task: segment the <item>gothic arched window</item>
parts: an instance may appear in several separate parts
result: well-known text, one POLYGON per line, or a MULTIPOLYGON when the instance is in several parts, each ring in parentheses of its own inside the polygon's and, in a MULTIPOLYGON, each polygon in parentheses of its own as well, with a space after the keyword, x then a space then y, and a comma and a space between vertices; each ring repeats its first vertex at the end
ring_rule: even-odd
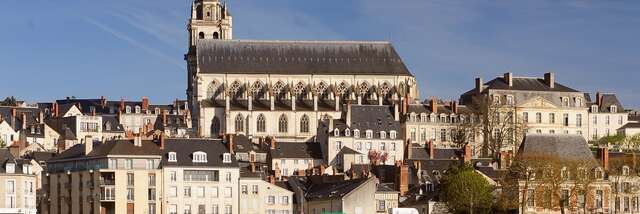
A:
POLYGON ((386 96, 387 95, 388 95, 391 90, 391 87, 389 83, 388 82, 384 82, 381 87, 381 94, 386 96))
POLYGON ((198 5, 196 8, 196 19, 198 20, 202 20, 203 18, 203 9, 201 5, 198 5))
POLYGON ((217 136, 220 132, 220 120, 216 117, 214 116, 213 120, 212 118, 211 132, 212 133, 210 133, 212 137, 217 136))
POLYGON ((235 130, 236 132, 240 132, 244 131, 244 119, 242 115, 243 114, 238 114, 235 119, 235 130))
POLYGON ((304 93, 305 91, 306 85, 302 82, 298 82, 295 87, 294 89, 294 93, 297 95, 300 95, 304 93))
POLYGON ((348 87, 349 87, 347 83, 346 82, 342 82, 338 85, 337 90, 337 92, 342 95, 346 94, 348 91, 348 87))
POLYGON ((308 133, 309 131, 309 119, 307 115, 303 115, 300 121, 300 131, 303 133, 308 133))
POLYGON ((230 95, 234 95, 234 96, 241 90, 242 84, 240 82, 236 81, 235 81, 230 85, 229 90, 230 95))
POLYGON ((219 86, 218 82, 214 80, 210 83, 209 84, 207 90, 207 98, 214 99, 217 94, 217 89, 218 91, 219 86))
POLYGON ((287 118, 285 114, 282 114, 279 119, 279 126, 278 131, 282 133, 283 133, 287 132, 288 122, 287 118))
POLYGON ((257 118, 256 122, 257 132, 265 132, 266 128, 266 120, 264 115, 262 114, 260 114, 257 118))
POLYGON ((358 92, 360 95, 364 95, 368 93, 369 89, 369 87, 368 83, 363 81, 363 82, 359 85, 358 92))
POLYGON ((263 87, 263 83, 260 81, 255 81, 251 86, 251 93, 255 96, 259 96, 262 91, 263 87))

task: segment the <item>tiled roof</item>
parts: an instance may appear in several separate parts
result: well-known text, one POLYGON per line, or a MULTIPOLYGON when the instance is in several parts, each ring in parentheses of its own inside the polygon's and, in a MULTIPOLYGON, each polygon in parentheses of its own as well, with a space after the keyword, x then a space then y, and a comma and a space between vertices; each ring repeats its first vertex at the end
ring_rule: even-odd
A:
POLYGON ((228 40, 199 40, 196 48, 200 72, 205 73, 278 74, 355 74, 364 75, 368 74, 401 75, 412 75, 406 67, 392 45, 387 42, 343 42, 321 41, 282 41, 228 40))

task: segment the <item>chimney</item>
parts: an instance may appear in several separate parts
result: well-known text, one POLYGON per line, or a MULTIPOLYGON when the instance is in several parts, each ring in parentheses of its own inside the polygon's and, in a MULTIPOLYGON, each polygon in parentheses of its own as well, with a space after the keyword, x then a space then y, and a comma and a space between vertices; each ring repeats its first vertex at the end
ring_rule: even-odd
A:
POLYGON ((164 128, 167 124, 167 110, 163 110, 162 113, 162 120, 163 126, 164 128))
POLYGON ((91 106, 91 110, 90 108, 91 112, 91 116, 96 116, 96 110, 95 106, 91 106))
POLYGON ((471 152, 471 148, 469 144, 465 144, 464 149, 464 155, 463 153, 464 157, 463 156, 464 160, 465 163, 469 163, 471 160, 472 155, 471 152))
POLYGON ((475 87, 476 93, 481 93, 483 89, 483 83, 482 78, 479 78, 479 77, 475 79, 475 87))
POLYGON ((21 113, 21 120, 22 122, 21 126, 22 130, 26 130, 27 126, 27 118, 26 113, 22 112, 24 113, 21 113))
POLYGON ((85 149, 84 154, 87 155, 92 152, 93 148, 93 141, 91 136, 86 136, 84 137, 85 149))
POLYGON ((59 107, 57 102, 54 102, 53 105, 53 114, 52 112, 53 116, 54 117, 58 117, 59 111, 59 107))
POLYGON ((398 101, 394 101, 394 119, 395 121, 399 121, 400 116, 399 107, 400 103, 398 101))
POLYGON ((429 159, 434 159, 434 154, 435 156, 434 149, 433 141, 429 141, 428 144, 428 149, 427 147, 429 154, 429 159))
POLYGON ((504 78, 503 76, 504 81, 508 84, 509 87, 512 87, 513 85, 513 77, 511 72, 507 72, 509 73, 504 73, 504 78))
POLYGON ((451 101, 451 105, 452 111, 456 114, 458 114, 459 113, 458 108, 458 103, 455 101, 451 101))
POLYGON ((228 153, 235 154, 234 149, 235 149, 234 140, 234 136, 233 134, 229 134, 228 141, 229 151, 230 152, 228 153))
POLYGON ((402 164, 400 167, 399 178, 399 182, 398 180, 400 195, 403 196, 408 192, 408 188, 409 172, 408 165, 406 164, 402 164))
POLYGON ((141 147, 142 145, 142 133, 138 133, 138 134, 134 136, 134 146, 141 147))
POLYGON ((351 127, 351 123, 352 117, 351 119, 352 109, 352 105, 350 100, 349 102, 348 100, 347 105, 346 122, 348 127, 351 127))
POLYGON ((281 172, 280 168, 278 164, 278 162, 275 163, 275 168, 274 173, 276 178, 279 179, 280 179, 282 175, 281 172))
POLYGON ((121 97, 120 104, 120 112, 124 112, 125 110, 125 104, 124 97, 121 97))
POLYGON ((275 184, 275 178, 272 174, 270 177, 269 175, 269 181, 271 184, 275 184))
POLYGON ((405 143, 406 147, 405 146, 407 153, 406 151, 406 155, 405 160, 408 160, 412 158, 412 146, 410 140, 411 142, 411 139, 407 139, 406 144, 405 143))
POLYGON ((164 133, 160 133, 159 140, 159 145, 161 150, 163 150, 165 147, 165 138, 164 133))
POLYGON ((333 127, 334 127, 333 123, 333 119, 330 117, 328 118, 329 122, 329 128, 328 126, 329 131, 333 131, 333 127))
POLYGON ((275 138, 273 137, 271 138, 270 139, 270 145, 272 150, 275 150, 277 147, 277 143, 275 138))
POLYGON ((548 87, 553 88, 554 88, 555 80, 555 76, 553 72, 549 72, 544 74, 544 80, 548 87))
POLYGON ((602 103, 603 99, 603 96, 601 92, 597 92, 596 95, 596 103, 598 107, 600 107, 602 103))
POLYGON ((105 97, 103 96, 101 96, 100 99, 100 104, 103 108, 106 107, 107 103, 107 101, 105 97))
POLYGON ((38 120, 39 123, 44 123, 44 113, 41 111, 39 111, 38 120))
POLYGON ((321 164, 320 167, 320 175, 324 175, 325 168, 324 164, 321 164))
POLYGON ((430 103, 431 109, 432 112, 436 114, 437 114, 437 101, 435 97, 431 97, 430 103))
POLYGON ((602 164, 604 169, 607 170, 609 169, 609 155, 608 148, 606 147, 602 147, 604 148, 600 148, 600 156, 602 164))
POLYGON ((149 108, 149 102, 148 97, 144 96, 142 99, 142 111, 145 113, 150 113, 148 112, 149 108))
POLYGON ((256 172, 256 167, 255 162, 252 162, 250 163, 251 167, 251 172, 254 173, 256 172))
POLYGON ((11 126, 15 131, 16 127, 16 121, 17 113, 15 108, 11 108, 11 126))

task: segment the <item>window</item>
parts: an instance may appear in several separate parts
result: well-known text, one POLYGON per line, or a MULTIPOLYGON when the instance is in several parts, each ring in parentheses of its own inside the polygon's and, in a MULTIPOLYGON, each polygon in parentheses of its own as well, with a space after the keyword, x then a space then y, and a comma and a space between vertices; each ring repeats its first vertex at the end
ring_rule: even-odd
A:
POLYGON ((236 132, 240 132, 244 131, 244 116, 243 118, 242 114, 238 114, 235 119, 235 130, 236 132))
POLYGON ((232 214, 232 206, 230 205, 226 205, 225 208, 225 213, 223 214, 232 214))
POLYGON ((196 190, 196 196, 200 198, 204 198, 205 196, 205 187, 201 186, 199 187, 197 187, 196 190))
POLYGON ((134 186, 135 184, 134 178, 134 174, 132 173, 127 173, 127 185, 130 186, 134 186))
POLYGON ((441 129, 440 132, 440 141, 445 142, 446 140, 446 129, 441 129))
POLYGON ((287 131, 288 124, 287 117, 283 114, 282 114, 279 119, 279 123, 278 130, 280 133, 286 133, 287 131))
POLYGON ((284 205, 288 205, 289 203, 289 197, 287 196, 282 196, 281 203, 284 205))
POLYGON ((232 187, 225 187, 225 192, 224 190, 225 197, 229 198, 232 197, 232 187))
POLYGON ((340 150, 342 147, 342 142, 340 141, 336 141, 335 146, 335 151, 340 151, 340 150))
POLYGON ((598 124, 598 119, 597 115, 594 115, 593 118, 593 124, 597 124, 596 125, 598 124))
POLYGON ((191 214, 191 205, 184 205, 184 214, 191 214))
POLYGON ((155 161, 151 159, 147 160, 146 161, 146 169, 150 170, 151 169, 155 169, 155 161))
POLYGON ((581 114, 577 114, 576 117, 576 126, 578 127, 582 127, 582 116, 581 114))
POLYGON ((215 214, 219 214, 219 212, 218 205, 213 205, 212 208, 212 212, 210 213, 215 214))
POLYGON ((225 175, 225 181, 230 182, 232 180, 232 176, 230 172, 227 172, 225 175))
POLYGON ((265 132, 266 130, 266 120, 264 115, 263 114, 259 114, 257 118, 257 132, 265 132))
POLYGON ((585 207, 586 204, 584 203, 586 202, 585 199, 585 194, 583 193, 581 193, 577 195, 577 199, 578 207, 581 208, 585 207))
POLYGON ((605 118, 605 124, 608 125, 610 124, 610 116, 607 115, 605 118))
POLYGON ((154 203, 149 203, 148 206, 149 207, 148 214, 156 214, 156 204, 154 203))
POLYGON ((358 129, 355 129, 353 132, 354 138, 359 138, 360 137, 360 133, 358 129))
POLYGON ((169 214, 177 214, 177 205, 173 204, 169 206, 169 214))
POLYGON ((134 188, 127 188, 127 200, 130 201, 134 201, 134 188))
POLYGON ((193 157, 192 162, 197 163, 206 163, 207 161, 207 154, 203 152, 199 151, 193 153, 193 157))
POLYGON ((184 197, 191 197, 191 187, 189 186, 185 186, 183 190, 184 190, 183 193, 184 197))
POLYGON ((133 168, 133 164, 131 159, 125 159, 125 169, 131 169, 133 168))
POLYGON ((621 125, 623 124, 623 116, 619 116, 618 120, 618 124, 621 125))
POLYGON ((617 106, 613 105, 611 105, 610 108, 610 112, 615 113, 617 113, 617 106))
POLYGON ((156 199, 156 192, 155 190, 157 189, 153 188, 148 188, 148 200, 151 201, 155 201, 156 199))
POLYGON ((351 136, 351 132, 350 129, 346 128, 348 129, 345 129, 345 136, 348 136, 346 137, 351 136))
POLYGON ((582 107, 583 103, 581 98, 575 98, 575 103, 576 107, 582 107))
POLYGON ((141 107, 136 105, 135 108, 135 113, 139 114, 141 111, 141 107))
POLYGON ((549 113, 549 123, 551 124, 555 124, 555 114, 553 113, 549 113))
POLYGON ((309 133, 309 119, 307 115, 303 115, 300 121, 300 131, 303 133, 309 133))
POLYGON ((267 204, 271 205, 275 204, 275 196, 269 195, 267 198, 267 204))
POLYGON ((386 139, 386 132, 385 131, 381 131, 380 134, 380 138, 382 139, 386 139))
POLYGON ((168 162, 175 162, 177 161, 177 157, 175 156, 177 156, 176 152, 169 152, 168 155, 168 162))
POLYGON ((561 193, 561 202, 562 202, 564 207, 569 207, 569 190, 562 190, 561 193))
POLYGON ((565 107, 569 107, 569 98, 567 97, 563 97, 562 100, 563 105, 562 103, 562 105, 565 107))
POLYGON ((252 188, 252 194, 258 194, 258 185, 253 185, 252 188))
POLYGON ((392 142, 391 144, 390 142, 391 147, 391 151, 396 151, 396 144, 392 142))
POLYGON ((175 171, 171 171, 170 174, 170 181, 175 182, 177 178, 176 173, 175 171))
POLYGON ((229 153, 224 153, 223 156, 223 163, 229 163, 233 162, 231 160, 231 154, 229 153))
POLYGON ((523 121, 524 123, 528 123, 528 112, 523 112, 523 121))
POLYGON ((569 116, 566 112, 564 115, 563 113, 563 122, 564 126, 569 126, 569 116))
POLYGON ((357 142, 356 145, 356 150, 361 151, 362 149, 362 142, 357 142))
POLYGON ((603 190, 596 190, 596 196, 595 198, 596 208, 602 208, 603 206, 603 190))
POLYGON ((372 143, 371 142, 367 142, 366 147, 367 150, 371 150, 372 148, 372 143))
POLYGON ((368 139, 372 138, 373 134, 372 130, 366 130, 366 138, 368 139))
POLYGON ((171 197, 177 197, 177 187, 175 186, 171 186, 169 190, 169 193, 171 197))
POLYGON ((384 212, 386 211, 386 207, 385 204, 386 206, 385 200, 378 200, 378 205, 377 209, 378 207, 377 211, 380 212, 384 212))
POLYGON ((537 114, 536 112, 536 123, 542 123, 542 114, 538 112, 537 114))
POLYGON ((203 204, 199 205, 198 206, 198 214, 205 214, 205 205, 201 205, 203 204))
POLYGON ((386 147, 385 142, 381 142, 380 145, 380 150, 382 151, 386 151, 386 147))
POLYGON ((416 129, 414 128, 413 127, 410 131, 411 140, 414 141, 416 141, 417 140, 416 135, 416 129))
POLYGON ((125 111, 127 114, 131 113, 131 107, 130 106, 126 106, 125 109, 125 111))
POLYGON ((248 189, 247 185, 242 185, 241 188, 241 193, 244 194, 248 194, 248 189))
POLYGON ((218 196, 218 188, 216 187, 212 187, 210 190, 210 197, 217 198, 218 198, 219 194, 218 196))
POLYGON ((420 131, 420 140, 421 142, 425 142, 425 140, 426 142, 427 132, 425 128, 421 128, 420 131))
POLYGON ((514 105, 514 100, 512 95, 507 95, 506 97, 507 101, 507 105, 514 105))
POLYGON ((219 179, 219 171, 217 170, 184 170, 183 174, 184 173, 183 177, 184 181, 218 181, 219 179))
POLYGON ((337 128, 336 127, 333 131, 334 136, 336 137, 340 136, 340 130, 337 128))

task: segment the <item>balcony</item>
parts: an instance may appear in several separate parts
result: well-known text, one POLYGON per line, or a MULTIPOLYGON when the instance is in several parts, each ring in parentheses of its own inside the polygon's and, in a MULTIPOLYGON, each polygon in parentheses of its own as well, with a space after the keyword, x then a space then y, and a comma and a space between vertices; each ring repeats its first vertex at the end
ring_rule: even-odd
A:
POLYGON ((102 172, 100 176, 99 181, 100 186, 111 186, 115 185, 115 173, 111 172, 102 172))
POLYGON ((100 199, 102 202, 106 202, 115 201, 115 187, 101 187, 100 192, 100 199))

